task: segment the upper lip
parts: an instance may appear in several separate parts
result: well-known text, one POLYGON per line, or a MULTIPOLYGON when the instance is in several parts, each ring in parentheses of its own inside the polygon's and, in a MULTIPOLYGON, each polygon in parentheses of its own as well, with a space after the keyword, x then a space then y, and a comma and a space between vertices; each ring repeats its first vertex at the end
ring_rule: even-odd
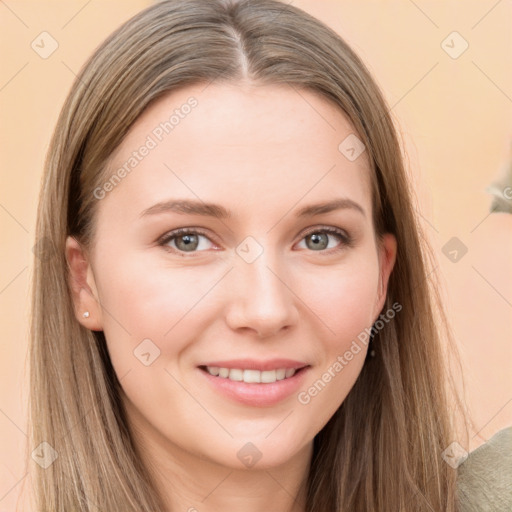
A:
POLYGON ((283 359, 278 359, 265 360, 245 359, 237 359, 218 361, 212 361, 198 366, 218 367, 232 369, 248 369, 266 371, 280 369, 299 369, 309 365, 303 362, 289 359, 283 359))

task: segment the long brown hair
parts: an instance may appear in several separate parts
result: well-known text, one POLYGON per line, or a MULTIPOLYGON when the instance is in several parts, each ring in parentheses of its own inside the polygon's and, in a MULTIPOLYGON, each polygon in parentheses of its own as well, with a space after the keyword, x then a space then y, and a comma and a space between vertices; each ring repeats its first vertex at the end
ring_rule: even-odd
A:
POLYGON ((198 83, 250 81, 260 85, 280 83, 319 94, 345 113, 367 149, 371 165, 372 197, 376 237, 390 231, 397 237, 398 251, 383 312, 398 302, 403 308, 373 339, 375 357, 367 360, 355 384, 339 409, 314 439, 314 450, 307 486, 307 512, 360 511, 457 511, 456 474, 440 455, 453 440, 452 408, 461 404, 449 394, 444 359, 451 337, 439 296, 435 260, 418 221, 396 129, 387 104, 367 68, 342 38, 322 23, 301 10, 275 0, 212 1, 202 0, 167 0, 145 9, 116 30, 94 53, 79 74, 63 106, 48 153, 37 212, 36 238, 47 249, 34 260, 30 357, 30 451, 46 441, 59 456, 47 469, 30 464, 35 511, 71 512, 164 510, 163 503, 138 454, 120 399, 121 384, 110 363, 103 333, 86 330, 75 319, 64 248, 67 235, 74 235, 86 249, 94 243, 95 189, 106 181, 106 162, 133 124, 150 103, 175 89, 198 83))

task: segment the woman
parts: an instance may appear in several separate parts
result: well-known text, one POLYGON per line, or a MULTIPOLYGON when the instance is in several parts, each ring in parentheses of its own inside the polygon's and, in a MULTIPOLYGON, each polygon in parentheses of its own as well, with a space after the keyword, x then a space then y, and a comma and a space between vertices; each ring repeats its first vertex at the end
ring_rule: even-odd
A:
POLYGON ((41 192, 36 236, 55 249, 55 255, 35 262, 31 356, 31 442, 36 463, 32 477, 35 510, 126 511, 214 510, 365 511, 458 511, 456 465, 447 463, 446 451, 457 437, 453 425, 460 402, 447 391, 442 340, 450 338, 434 284, 430 289, 432 258, 415 218, 410 189, 389 110, 364 64, 338 35, 300 9, 271 0, 232 2, 169 0, 146 9, 119 28, 98 48, 79 75, 62 110, 50 148, 41 192))

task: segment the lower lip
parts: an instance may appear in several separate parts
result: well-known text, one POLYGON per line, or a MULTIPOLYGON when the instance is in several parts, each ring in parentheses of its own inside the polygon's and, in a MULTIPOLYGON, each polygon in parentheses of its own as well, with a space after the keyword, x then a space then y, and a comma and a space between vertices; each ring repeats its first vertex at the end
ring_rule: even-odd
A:
POLYGON ((205 377, 215 390, 240 403, 256 407, 267 407, 272 406, 284 400, 299 390, 309 367, 304 367, 298 371, 291 377, 271 383, 246 383, 242 381, 234 381, 229 379, 211 375, 205 370, 199 368, 200 373, 205 377))

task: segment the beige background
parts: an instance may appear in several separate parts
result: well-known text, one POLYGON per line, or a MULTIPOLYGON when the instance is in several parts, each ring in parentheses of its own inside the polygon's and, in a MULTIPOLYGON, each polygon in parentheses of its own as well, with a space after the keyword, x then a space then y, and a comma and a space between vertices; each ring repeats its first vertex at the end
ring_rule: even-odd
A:
MULTIPOLYGON (((322 19, 344 37, 369 66, 385 94, 400 127, 408 157, 408 166, 415 180, 422 222, 440 261, 435 269, 444 279, 447 311, 462 352, 466 384, 467 403, 476 421, 469 448, 473 449, 501 428, 512 424, 512 328, 512 214, 489 213, 491 198, 484 188, 497 178, 507 158, 511 139, 512 90, 511 39, 512 2, 504 0, 474 1, 319 1, 293 0, 293 4, 322 19), (453 60, 440 45, 455 30, 470 44, 464 53, 453 60), (469 248, 467 254, 454 264, 440 250, 454 236, 469 248)), ((26 1, 6 0, 0 2, 0 28, 3 64, 0 72, 1 152, 0 216, 0 318, 2 329, 0 368, 0 512, 14 510, 16 495, 25 476, 22 456, 25 444, 27 379, 25 361, 27 347, 29 288, 37 197, 45 152, 61 105, 77 72, 91 52, 112 30, 148 4, 144 1, 26 1), (60 46, 48 59, 42 59, 30 46, 43 30, 49 32, 60 46)), ((454 39, 454 52, 462 46, 454 39)))

